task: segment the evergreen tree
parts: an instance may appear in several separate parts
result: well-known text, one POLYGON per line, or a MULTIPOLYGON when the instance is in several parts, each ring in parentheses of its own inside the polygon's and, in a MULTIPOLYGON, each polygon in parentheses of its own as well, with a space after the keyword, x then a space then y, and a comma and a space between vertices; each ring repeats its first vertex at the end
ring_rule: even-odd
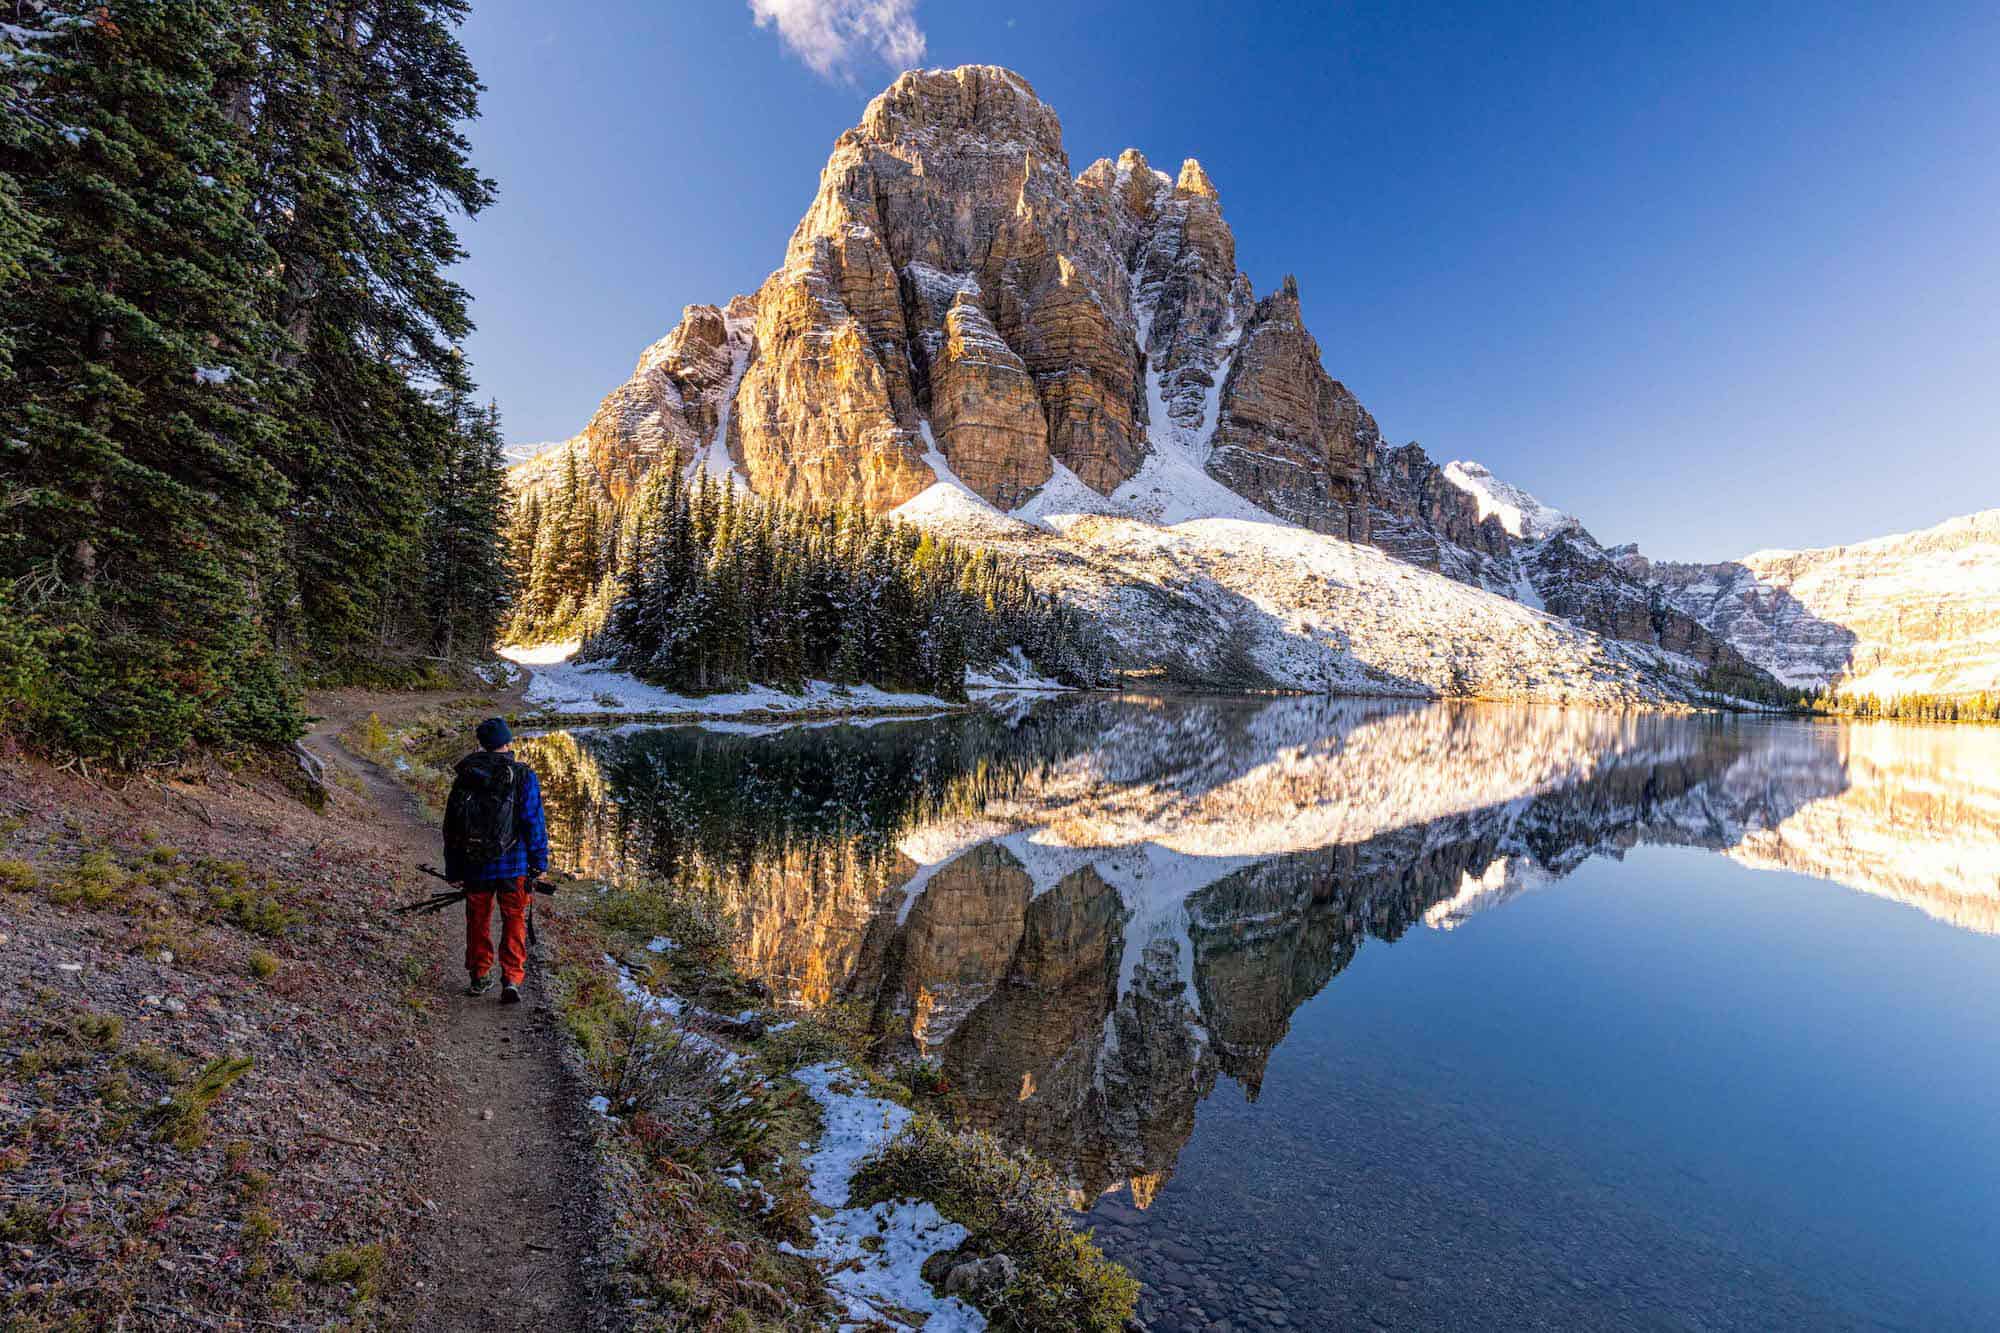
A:
POLYGON ((438 499, 426 518, 422 620, 432 627, 429 648, 446 659, 469 647, 486 648, 495 638, 514 587, 503 531, 507 500, 503 441, 497 404, 479 410, 464 393, 452 392, 445 398, 444 409, 454 428, 446 438, 448 452, 439 476, 438 499))
POLYGON ((463 256, 448 211, 475 215, 491 200, 494 187, 471 167, 460 123, 477 114, 478 80, 453 30, 466 11, 464 0, 265 0, 243 15, 258 44, 258 60, 222 93, 251 145, 255 213, 277 258, 277 281, 265 285, 267 314, 287 334, 283 357, 302 379, 277 460, 293 486, 296 519, 284 528, 298 587, 294 631, 302 651, 331 658, 428 636, 426 627, 397 623, 390 606, 399 573, 423 562, 425 517, 437 494, 451 433, 450 396, 470 389, 455 346, 470 330, 466 294, 446 273, 463 256))
POLYGON ((187 742, 271 742, 296 735, 295 669, 435 650, 483 651, 505 583, 496 573, 497 429, 469 405, 470 386, 456 344, 468 329, 464 295, 444 272, 461 255, 446 210, 477 211, 492 191, 468 166, 459 122, 475 113, 478 84, 454 35, 461 0, 273 0, 237 6, 215 0, 0 0, 0 261, 0 724, 64 749, 136 760, 168 757, 187 742), (443 585, 447 563, 469 575, 463 587, 443 585))
POLYGON ((676 462, 656 468, 636 505, 634 527, 646 537, 626 546, 627 560, 608 583, 616 591, 585 649, 660 685, 697 694, 750 680, 794 688, 813 678, 962 697, 968 666, 994 662, 1017 647, 1053 675, 1093 684, 1108 674, 1107 652, 1075 613, 987 555, 889 520, 874 519, 848 507, 795 507, 743 493, 701 474, 690 485, 676 462))
POLYGON ((6 488, 4 559, 18 614, 33 625, 47 676, 32 729, 63 748, 130 759, 172 754, 190 738, 217 743, 289 739, 301 725, 260 617, 286 581, 276 559, 274 514, 285 489, 267 460, 281 451, 276 423, 294 397, 278 355, 279 336, 261 309, 276 265, 244 205, 249 162, 211 89, 251 58, 219 0, 121 4, 115 23, 88 5, 51 6, 43 18, 52 35, 35 43, 33 105, 46 133, 9 132, 0 146, 0 171, 14 188, 10 245, 20 246, 21 216, 32 217, 35 240, 63 259, 14 276, 0 294, 0 326, 11 330, 15 370, 0 390, 11 440, 0 456, 0 484, 6 488))

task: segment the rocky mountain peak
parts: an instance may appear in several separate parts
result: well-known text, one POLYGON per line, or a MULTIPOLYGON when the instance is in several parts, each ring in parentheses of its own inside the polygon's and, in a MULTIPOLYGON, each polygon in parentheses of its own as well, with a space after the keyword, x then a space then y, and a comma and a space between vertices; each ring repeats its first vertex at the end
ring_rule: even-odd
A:
POLYGON ((1045 498, 1080 512, 1162 521, 1249 516, 1368 544, 1474 587, 1544 608, 1540 585, 1618 584, 1601 598, 1546 598, 1546 609, 1607 633, 1702 656, 1709 646, 1649 604, 1643 588, 1594 546, 1526 568, 1510 544, 1531 539, 1413 446, 1388 451, 1371 414, 1325 367, 1291 274, 1260 301, 1242 271, 1213 180, 1193 157, 1169 177, 1133 147, 1070 176, 1058 117, 1020 76, 992 65, 907 72, 867 105, 858 125, 838 137, 783 260, 753 297, 689 308, 569 446, 587 469, 546 455, 521 475, 525 487, 579 472, 613 505, 625 505, 650 467, 672 459, 736 475, 757 494, 894 511, 939 487, 953 506, 971 493, 1002 513, 1038 514, 1045 498))
POLYGON ((1215 200, 1219 197, 1215 186, 1199 162, 1190 156, 1183 163, 1175 185, 1176 194, 1215 200))
POLYGON ((1582 529, 1579 521, 1565 512, 1546 504, 1530 493, 1497 477, 1483 464, 1470 460, 1454 460, 1444 467, 1446 479, 1475 499, 1482 518, 1492 514, 1512 537, 1532 541, 1542 540, 1563 532, 1582 529))
POLYGON ((934 143, 942 139, 977 140, 998 149, 1022 146, 1060 163, 1066 173, 1068 168, 1059 119, 1020 75, 996 65, 970 65, 948 70, 914 70, 906 72, 867 105, 855 134, 876 144, 934 143))

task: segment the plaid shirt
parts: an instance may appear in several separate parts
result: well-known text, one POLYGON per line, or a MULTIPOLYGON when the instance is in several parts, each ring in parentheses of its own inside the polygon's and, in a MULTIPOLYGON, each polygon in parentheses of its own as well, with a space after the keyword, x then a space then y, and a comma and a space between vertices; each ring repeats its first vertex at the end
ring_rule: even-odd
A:
POLYGON ((547 831, 538 779, 531 769, 520 766, 521 785, 516 797, 516 840, 499 859, 482 865, 470 866, 461 863, 448 844, 445 851, 445 878, 454 882, 473 884, 497 880, 512 880, 547 870, 549 854, 547 831))

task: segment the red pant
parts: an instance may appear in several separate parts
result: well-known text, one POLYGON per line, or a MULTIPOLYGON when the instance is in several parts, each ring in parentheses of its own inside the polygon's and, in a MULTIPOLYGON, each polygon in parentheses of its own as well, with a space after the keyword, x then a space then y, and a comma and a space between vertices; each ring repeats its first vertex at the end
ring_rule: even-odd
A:
POLYGON ((499 953, 504 983, 518 987, 523 983, 526 960, 526 927, 529 896, 526 877, 518 877, 510 881, 491 881, 491 887, 469 889, 464 900, 466 912, 466 968, 474 976, 485 975, 493 965, 495 954, 491 930, 491 917, 497 891, 503 927, 499 953), (496 888, 503 883, 511 887, 496 888))

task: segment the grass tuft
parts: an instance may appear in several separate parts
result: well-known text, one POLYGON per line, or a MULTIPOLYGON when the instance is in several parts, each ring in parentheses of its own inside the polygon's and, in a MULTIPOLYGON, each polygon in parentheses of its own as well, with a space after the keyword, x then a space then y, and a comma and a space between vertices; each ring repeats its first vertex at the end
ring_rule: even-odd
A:
POLYGON ((175 1093, 156 1113, 155 1138, 168 1141, 185 1151, 200 1146, 206 1136, 206 1118, 211 1107, 232 1084, 254 1066, 254 1059, 248 1056, 219 1058, 208 1063, 186 1087, 175 1093))

